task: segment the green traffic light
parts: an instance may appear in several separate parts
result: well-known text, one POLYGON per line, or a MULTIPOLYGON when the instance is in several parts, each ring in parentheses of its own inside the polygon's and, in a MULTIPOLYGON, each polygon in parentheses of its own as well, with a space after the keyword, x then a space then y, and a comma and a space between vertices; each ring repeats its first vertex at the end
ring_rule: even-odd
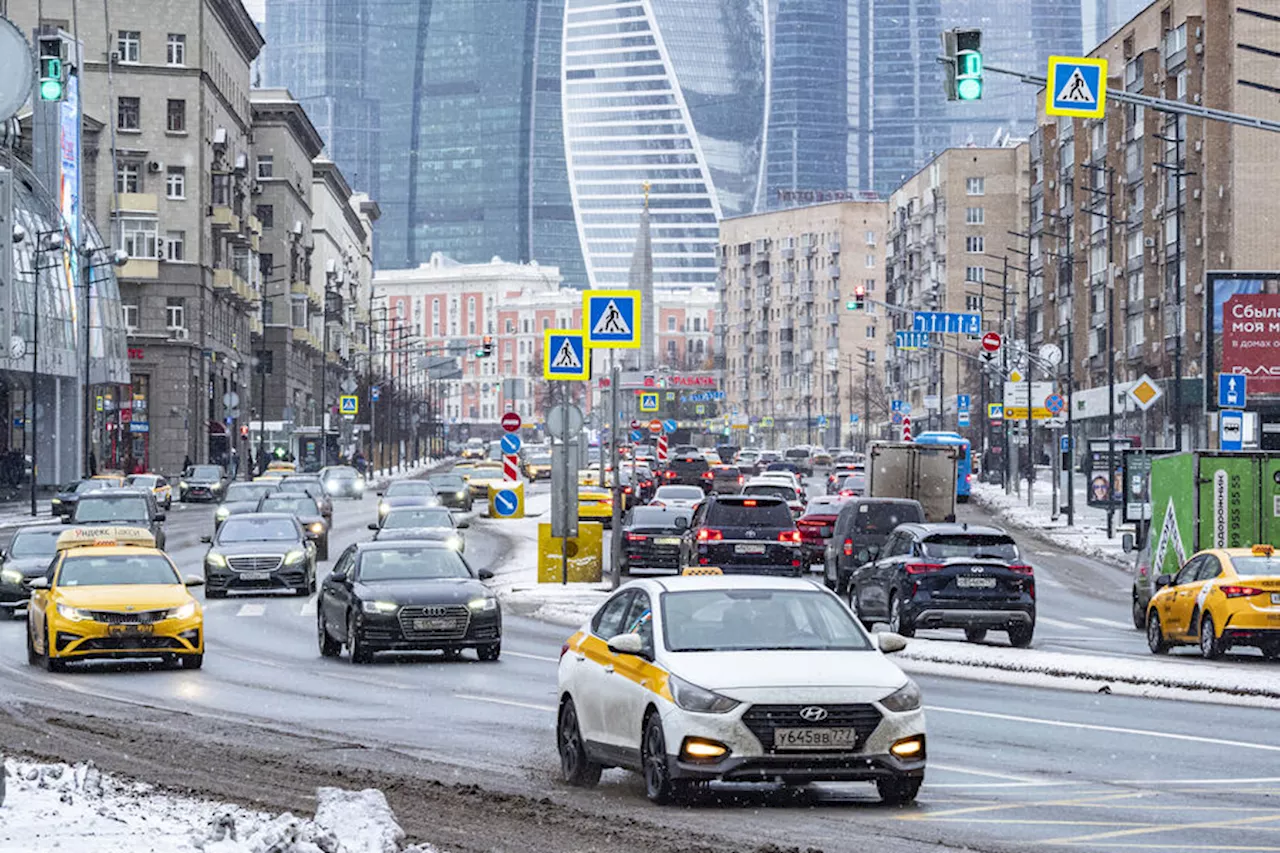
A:
POLYGON ((982 96, 982 81, 975 79, 964 79, 957 82, 957 95, 960 100, 967 101, 980 100, 982 96))
POLYGON ((53 79, 49 79, 41 81, 39 90, 41 99, 45 101, 57 101, 62 100, 63 94, 63 85, 59 80, 53 79))

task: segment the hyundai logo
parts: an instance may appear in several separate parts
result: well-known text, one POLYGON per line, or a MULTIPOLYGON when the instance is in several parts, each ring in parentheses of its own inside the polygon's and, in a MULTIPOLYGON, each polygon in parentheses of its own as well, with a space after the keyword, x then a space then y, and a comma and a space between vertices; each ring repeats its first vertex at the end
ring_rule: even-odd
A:
POLYGON ((804 720, 811 723, 816 723, 826 720, 829 715, 827 709, 817 706, 808 706, 801 709, 799 713, 804 720))

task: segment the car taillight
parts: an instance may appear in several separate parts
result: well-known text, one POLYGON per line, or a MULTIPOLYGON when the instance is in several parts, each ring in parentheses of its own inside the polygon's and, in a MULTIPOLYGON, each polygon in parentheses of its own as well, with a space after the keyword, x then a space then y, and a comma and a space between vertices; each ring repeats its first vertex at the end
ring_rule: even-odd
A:
POLYGON ((966 483, 971 483, 972 479, 972 474, 966 474, 965 479, 966 483))
POLYGON ((942 564, 908 563, 905 567, 905 571, 909 574, 915 575, 939 572, 946 566, 942 564))
POLYGON ((854 496, 854 491, 851 489, 844 489, 839 492, 839 496, 850 497, 854 496))
POLYGON ((667 479, 675 479, 677 475, 676 472, 668 470, 663 473, 663 476, 667 479))
POLYGON ((1032 566, 1020 564, 1009 565, 1010 570, 1020 574, 1029 575, 1033 575, 1034 571, 1032 566))
POLYGON ((801 543, 801 535, 799 530, 791 530, 789 531, 783 531, 778 534, 778 541, 785 543, 801 543))
POLYGON ((847 557, 853 556, 853 544, 851 538, 846 538, 842 545, 843 554, 847 557))
POLYGON ((623 493, 626 494, 631 494, 633 489, 629 486, 627 486, 623 488, 623 493))
POLYGON ((703 528, 697 532, 697 541, 703 542, 708 541, 718 541, 723 540, 723 532, 717 529, 703 528))
POLYGON ((646 489, 652 486, 652 480, 646 480, 641 482, 641 487, 646 489))
POLYGON ((737 479, 738 484, 741 485, 743 484, 745 480, 744 476, 739 475, 737 479))
POLYGON ((1235 585, 1225 585, 1218 588, 1228 598, 1246 597, 1263 594, 1265 590, 1257 588, 1235 585))
POLYGON ((714 479, 714 473, 711 471, 706 471, 701 474, 701 477, 704 479, 710 480, 714 479))
POLYGON ((756 507, 759 503, 753 499, 743 500, 743 507, 756 507))
POLYGON ((631 542, 640 542, 647 541, 647 536, 643 534, 627 533, 626 535, 626 539, 631 542))

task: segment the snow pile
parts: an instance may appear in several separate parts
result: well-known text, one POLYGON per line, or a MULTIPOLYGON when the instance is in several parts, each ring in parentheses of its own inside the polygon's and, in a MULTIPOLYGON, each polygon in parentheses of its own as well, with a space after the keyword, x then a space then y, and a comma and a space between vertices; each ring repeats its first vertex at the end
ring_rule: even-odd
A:
MULTIPOLYGON (((1131 558, 1122 551, 1120 533, 1110 540, 1106 535, 1106 514, 1103 510, 1087 506, 1084 488, 1076 488, 1075 525, 1070 527, 1066 525, 1065 497, 1061 497, 1062 507, 1057 518, 1053 518, 1051 484, 1039 480, 1033 493, 1033 505, 1028 507, 1025 496, 1005 493, 1001 486, 983 483, 973 483, 971 488, 974 501, 987 509, 1005 526, 1029 530, 1068 551, 1100 560, 1124 568, 1131 567, 1131 558)), ((1117 513, 1117 531, 1121 527, 1117 513)))
POLYGON ((120 849, 138 853, 439 853, 430 847, 403 847, 404 835, 380 790, 348 791, 321 787, 317 793, 318 807, 314 821, 287 813, 274 816, 236 806, 158 792, 152 786, 103 774, 91 764, 45 764, 11 759, 4 762, 8 791, 0 811, 0 853, 17 853, 61 849, 85 853, 117 853, 120 849))

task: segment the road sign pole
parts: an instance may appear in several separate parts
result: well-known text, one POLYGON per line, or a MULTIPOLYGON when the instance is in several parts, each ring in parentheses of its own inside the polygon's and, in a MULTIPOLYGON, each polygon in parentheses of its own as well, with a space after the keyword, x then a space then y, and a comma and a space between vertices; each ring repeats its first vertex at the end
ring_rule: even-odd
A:
MULTIPOLYGON (((621 528, 621 500, 623 495, 620 472, 619 434, 620 424, 619 401, 619 386, 621 382, 621 370, 615 363, 614 350, 610 349, 610 391, 612 420, 610 430, 610 463, 613 474, 613 493, 611 539, 614 546, 611 550, 611 587, 615 589, 620 585, 621 579, 618 540, 621 528)), ((630 485, 635 492, 635 479, 633 475, 630 485)))

